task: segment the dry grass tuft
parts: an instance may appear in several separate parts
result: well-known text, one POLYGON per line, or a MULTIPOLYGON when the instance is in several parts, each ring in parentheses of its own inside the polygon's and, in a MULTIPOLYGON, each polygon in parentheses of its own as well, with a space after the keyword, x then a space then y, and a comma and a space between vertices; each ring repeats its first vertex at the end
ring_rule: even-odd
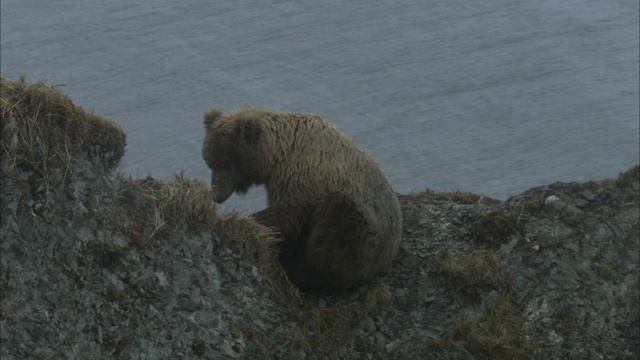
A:
POLYGON ((447 279, 447 285, 454 291, 465 295, 471 300, 478 299, 479 293, 482 288, 487 286, 490 287, 500 286, 503 282, 503 276, 501 264, 498 258, 493 252, 486 250, 476 250, 467 256, 454 253, 449 248, 444 248, 435 256, 430 260, 430 267, 433 272, 440 274, 447 279))
POLYGON ((470 230, 471 234, 476 242, 489 245, 493 247, 498 247, 507 241, 510 235, 521 233, 524 229, 525 219, 523 215, 524 207, 519 210, 496 210, 488 214, 478 221, 472 224, 470 230))
POLYGON ((555 329, 562 334, 566 336, 570 335, 574 331, 578 330, 578 321, 572 313, 571 309, 566 306, 562 306, 555 311, 551 316, 552 324, 555 329))
POLYGON ((29 84, 22 79, 17 81, 1 77, 0 82, 0 126, 2 130, 0 151, 2 173, 8 175, 30 171, 45 177, 49 167, 62 167, 68 175, 73 160, 83 153, 110 169, 115 167, 124 153, 126 142, 125 135, 120 126, 109 120, 94 114, 85 112, 82 108, 73 104, 70 99, 52 85, 41 82, 29 84))
POLYGON ((530 340, 524 333, 522 329, 524 322, 521 312, 513 303, 509 297, 504 297, 496 302, 487 321, 482 322, 475 320, 470 320, 457 324, 452 331, 430 346, 430 350, 444 351, 452 355, 456 354, 454 343, 461 341, 466 342, 466 347, 476 358, 489 359, 527 359, 539 345, 534 341, 530 340))
POLYGON ((114 243, 104 243, 94 247, 86 250, 85 255, 89 255, 95 257, 96 261, 102 266, 111 270, 115 269, 119 265, 121 261, 128 253, 129 249, 114 243))
POLYGON ((0 306, 0 320, 6 320, 9 318, 10 314, 10 306, 6 303, 2 303, 0 306))
POLYGON ((527 192, 527 199, 523 206, 523 211, 528 213, 533 214, 537 213, 544 208, 545 201, 547 197, 547 192, 542 189, 534 189, 527 192))
POLYGON ((497 205, 501 203, 499 200, 481 195, 474 194, 469 192, 458 191, 450 192, 437 192, 431 189, 427 189, 423 191, 406 195, 410 198, 425 199, 436 201, 444 201, 459 204, 465 204, 470 205, 474 204, 497 205))
POLYGON ((158 180, 151 177, 136 179, 129 178, 126 181, 132 184, 142 195, 153 201, 155 208, 155 228, 153 233, 150 237, 169 235, 185 224, 194 234, 213 228, 217 217, 217 206, 211 193, 205 181, 189 179, 178 173, 171 181, 158 180))

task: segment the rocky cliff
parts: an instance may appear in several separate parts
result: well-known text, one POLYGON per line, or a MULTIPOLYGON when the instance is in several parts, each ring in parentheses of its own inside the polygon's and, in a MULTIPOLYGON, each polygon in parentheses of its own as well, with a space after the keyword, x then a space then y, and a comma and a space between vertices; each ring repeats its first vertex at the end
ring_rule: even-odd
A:
POLYGON ((115 169, 125 149, 125 135, 116 123, 81 109, 55 88, 45 83, 32 84, 2 78, 0 102, 2 172, 0 242, 0 358, 5 359, 41 358, 124 359, 318 358, 409 359, 563 358, 636 359, 639 354, 638 276, 639 272, 639 169, 637 165, 613 179, 579 183, 557 183, 536 188, 502 202, 470 193, 438 193, 430 191, 400 196, 405 221, 402 249, 391 270, 363 286, 341 293, 301 293, 287 281, 276 262, 275 241, 268 230, 239 213, 219 214, 205 182, 177 175, 173 180, 134 179, 118 174, 115 169))

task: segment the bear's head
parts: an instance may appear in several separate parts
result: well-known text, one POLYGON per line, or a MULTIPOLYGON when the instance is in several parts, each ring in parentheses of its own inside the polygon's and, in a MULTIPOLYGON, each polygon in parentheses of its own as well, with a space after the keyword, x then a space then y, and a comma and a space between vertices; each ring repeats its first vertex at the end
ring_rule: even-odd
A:
POLYGON ((243 194, 253 185, 264 183, 263 164, 259 158, 260 153, 259 146, 261 136, 260 117, 252 112, 235 112, 225 115, 218 109, 212 108, 205 113, 204 122, 206 133, 202 153, 204 159, 212 171, 211 185, 217 203, 223 203, 234 191, 243 194))

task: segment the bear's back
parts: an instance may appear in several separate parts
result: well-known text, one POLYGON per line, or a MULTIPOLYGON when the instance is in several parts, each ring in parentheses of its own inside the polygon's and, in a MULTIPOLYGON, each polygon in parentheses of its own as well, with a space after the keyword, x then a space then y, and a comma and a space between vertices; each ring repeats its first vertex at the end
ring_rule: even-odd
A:
POLYGON ((292 189, 291 194, 303 194, 307 202, 311 193, 320 198, 323 194, 334 192, 347 194, 363 207, 367 217, 374 221, 381 218, 390 220, 383 223, 391 227, 384 232, 400 233, 401 217, 399 201, 389 182, 372 156, 362 150, 353 139, 338 129, 334 124, 319 116, 311 114, 278 112, 275 116, 265 118, 271 119, 270 130, 275 134, 269 138, 277 139, 280 153, 274 161, 280 169, 276 172, 283 175, 283 188, 292 189))

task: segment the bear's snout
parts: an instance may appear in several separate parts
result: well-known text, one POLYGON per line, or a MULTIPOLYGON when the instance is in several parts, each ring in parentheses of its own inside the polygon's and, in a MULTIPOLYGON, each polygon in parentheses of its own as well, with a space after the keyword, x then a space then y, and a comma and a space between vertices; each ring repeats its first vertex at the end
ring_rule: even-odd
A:
POLYGON ((230 182, 221 180, 225 177, 216 176, 212 173, 211 186, 214 198, 216 203, 220 204, 227 200, 230 197, 234 190, 232 185, 230 182))

